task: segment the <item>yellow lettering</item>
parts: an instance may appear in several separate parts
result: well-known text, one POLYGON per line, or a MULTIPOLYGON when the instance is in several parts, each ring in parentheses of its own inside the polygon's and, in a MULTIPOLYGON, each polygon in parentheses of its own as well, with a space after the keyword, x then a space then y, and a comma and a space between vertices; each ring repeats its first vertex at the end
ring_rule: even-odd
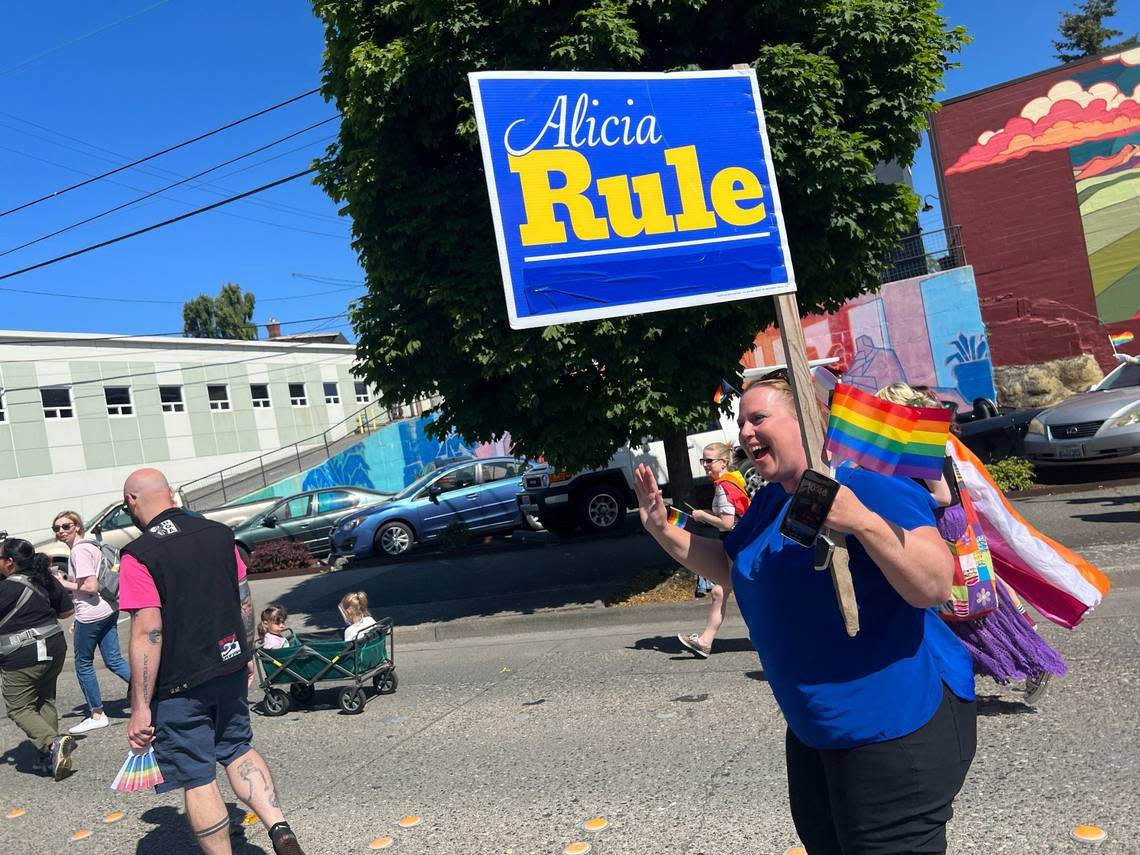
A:
POLYGON ((664 153, 666 162, 675 168, 683 211, 676 216, 676 226, 678 231, 689 231, 715 228, 716 220, 712 212, 708 210, 705 200, 695 145, 680 148, 666 149, 664 153))
POLYGON ((583 195, 592 182, 589 162, 580 152, 570 149, 554 150, 534 150, 522 156, 512 156, 508 158, 511 171, 519 175, 526 220, 520 227, 520 236, 523 246, 563 243, 567 240, 565 225, 555 217, 554 205, 560 204, 566 207, 571 227, 576 237, 583 240, 596 240, 609 238, 606 220, 596 217, 590 200, 583 195), (556 171, 565 177, 565 186, 553 189, 550 178, 556 171))
POLYGON ((765 206, 762 202, 750 208, 742 208, 738 203, 742 201, 763 199, 763 189, 759 179, 748 169, 741 167, 726 167, 716 174, 712 182, 710 194, 714 210, 727 223, 737 226, 747 226, 755 224, 764 219, 766 214, 765 206))
POLYGON ((649 235, 675 232, 673 217, 666 213, 660 173, 654 173, 634 177, 632 181, 633 191, 637 195, 641 210, 641 217, 635 216, 627 176, 621 175, 597 180, 597 189, 606 202, 610 225, 618 237, 629 238, 644 233, 649 235))

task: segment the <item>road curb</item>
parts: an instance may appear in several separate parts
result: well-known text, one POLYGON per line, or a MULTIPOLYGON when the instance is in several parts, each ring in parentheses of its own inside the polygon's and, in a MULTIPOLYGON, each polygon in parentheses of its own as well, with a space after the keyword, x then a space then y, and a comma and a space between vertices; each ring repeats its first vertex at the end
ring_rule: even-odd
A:
POLYGON ((1114 481, 1100 482, 1088 482, 1077 484, 1039 484, 1021 491, 1011 491, 1005 494, 1010 499, 1030 498, 1035 497, 1083 492, 1095 492, 1120 487, 1128 487, 1140 485, 1140 478, 1131 478, 1114 481))
MULTIPOLYGON (((707 598, 682 602, 607 608, 599 602, 590 607, 553 610, 539 613, 458 619, 453 621, 404 626, 397 626, 394 631, 396 644, 421 644, 479 638, 536 633, 566 631, 669 622, 673 621, 678 624, 678 631, 686 629, 699 629, 709 604, 707 598)), ((731 601, 730 610, 735 611, 735 601, 731 601)))

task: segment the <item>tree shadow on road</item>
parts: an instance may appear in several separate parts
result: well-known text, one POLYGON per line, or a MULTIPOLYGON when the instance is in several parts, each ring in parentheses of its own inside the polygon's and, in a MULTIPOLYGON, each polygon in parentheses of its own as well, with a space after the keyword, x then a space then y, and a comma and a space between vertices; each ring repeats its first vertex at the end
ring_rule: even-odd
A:
MULTIPOLYGON (((136 855, 168 855, 173 852, 198 852, 198 846, 186 818, 176 807, 163 806, 146 810, 139 819, 153 826, 136 845, 136 855)), ((267 855, 268 850, 246 839, 246 829, 240 824, 247 812, 235 804, 226 804, 230 822, 230 842, 234 855, 267 855)), ((258 824, 249 828, 265 832, 264 827, 258 824)))

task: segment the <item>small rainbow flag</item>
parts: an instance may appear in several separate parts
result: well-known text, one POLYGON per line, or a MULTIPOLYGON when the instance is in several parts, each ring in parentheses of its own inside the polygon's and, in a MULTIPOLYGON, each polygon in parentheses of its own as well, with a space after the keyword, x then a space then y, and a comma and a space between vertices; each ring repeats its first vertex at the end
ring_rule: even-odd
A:
POLYGON ((722 380, 718 385, 714 391, 712 398, 713 404, 720 404, 730 394, 739 394, 736 389, 726 382, 722 380))
POLYGON ((684 528, 689 519, 689 515, 674 507, 669 509, 668 520, 668 525, 673 527, 684 528))
POLYGON ((944 408, 915 408, 892 404, 853 386, 839 384, 835 387, 826 439, 826 448, 833 465, 846 460, 881 474, 933 479, 941 477, 949 432, 951 410, 944 408))
POLYGON ((1134 340, 1134 334, 1129 331, 1124 331, 1120 333, 1110 335, 1110 342, 1114 348, 1130 343, 1134 340))
POLYGON ((125 792, 132 792, 150 789, 164 782, 163 778, 154 755, 152 745, 144 749, 131 749, 127 759, 110 787, 114 790, 125 792))

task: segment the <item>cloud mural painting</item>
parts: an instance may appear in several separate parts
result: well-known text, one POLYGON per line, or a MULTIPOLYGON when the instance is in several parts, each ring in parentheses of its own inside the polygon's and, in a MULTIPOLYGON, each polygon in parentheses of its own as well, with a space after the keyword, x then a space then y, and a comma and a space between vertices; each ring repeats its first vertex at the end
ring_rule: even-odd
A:
POLYGON ((1031 99, 998 130, 987 130, 944 171, 947 176, 1000 166, 1041 152, 1068 151, 1082 224, 1099 320, 1104 324, 1125 321, 1140 316, 1140 48, 1133 48, 1074 68, 1070 78, 1056 82, 1043 94, 1031 99))

